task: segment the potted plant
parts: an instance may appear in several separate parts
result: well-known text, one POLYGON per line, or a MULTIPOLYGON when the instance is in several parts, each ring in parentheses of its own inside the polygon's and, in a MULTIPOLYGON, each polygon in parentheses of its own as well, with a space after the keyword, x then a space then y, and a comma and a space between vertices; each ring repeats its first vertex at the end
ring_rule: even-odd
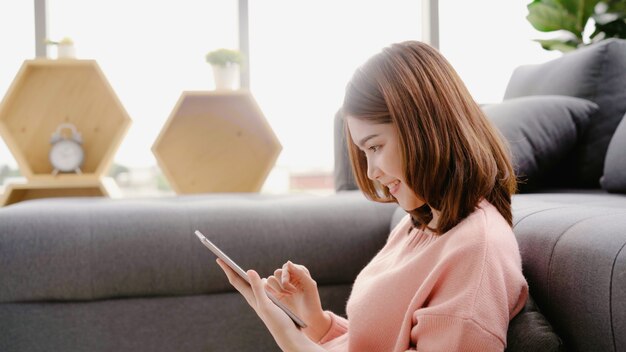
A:
POLYGON ((209 52, 206 56, 206 60, 212 67, 215 85, 216 90, 233 90, 237 88, 239 72, 239 66, 242 61, 242 56, 240 52, 236 50, 222 48, 209 52))
POLYGON ((72 39, 68 37, 65 37, 59 41, 54 41, 47 39, 45 44, 52 45, 57 45, 57 58, 61 59, 64 58, 76 58, 74 43, 72 39))
POLYGON ((560 31, 565 35, 560 38, 545 40, 534 40, 541 44, 544 49, 565 52, 609 38, 619 38, 626 39, 626 2, 622 0, 582 0, 578 1, 560 0, 535 0, 527 6, 528 10, 527 19, 535 29, 544 32, 560 31), (592 27, 586 25, 591 19, 595 25, 592 27), (587 33, 590 29, 593 33, 587 33))

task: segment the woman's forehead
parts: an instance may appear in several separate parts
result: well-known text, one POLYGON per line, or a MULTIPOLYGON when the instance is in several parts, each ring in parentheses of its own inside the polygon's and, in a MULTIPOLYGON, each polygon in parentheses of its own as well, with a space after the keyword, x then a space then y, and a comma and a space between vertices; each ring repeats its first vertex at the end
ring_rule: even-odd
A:
POLYGON ((361 146, 363 141, 377 136, 387 136, 394 133, 395 131, 392 123, 384 123, 372 122, 364 119, 347 116, 346 120, 349 132, 355 144, 361 146))

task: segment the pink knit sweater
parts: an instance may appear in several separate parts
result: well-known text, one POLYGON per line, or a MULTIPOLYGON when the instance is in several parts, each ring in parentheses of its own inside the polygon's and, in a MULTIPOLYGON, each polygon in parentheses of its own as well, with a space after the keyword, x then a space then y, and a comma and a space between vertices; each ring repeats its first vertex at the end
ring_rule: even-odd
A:
POLYGON ((522 309, 528 296, 528 288, 521 269, 521 260, 517 242, 509 225, 493 205, 484 200, 474 212, 451 230, 439 237, 415 229, 407 234, 411 224, 408 214, 392 231, 386 244, 357 277, 347 304, 347 320, 331 313, 332 323, 330 330, 319 342, 326 350, 333 351, 384 352, 414 350, 423 351, 503 351, 506 345, 506 335, 509 321, 522 309))

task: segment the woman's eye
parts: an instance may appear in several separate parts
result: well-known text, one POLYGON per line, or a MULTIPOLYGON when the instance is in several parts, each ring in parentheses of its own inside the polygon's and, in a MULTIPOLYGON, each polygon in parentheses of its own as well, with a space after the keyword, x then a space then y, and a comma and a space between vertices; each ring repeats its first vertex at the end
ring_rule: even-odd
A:
POLYGON ((380 147, 379 145, 374 145, 368 148, 368 149, 374 152, 378 151, 380 147))

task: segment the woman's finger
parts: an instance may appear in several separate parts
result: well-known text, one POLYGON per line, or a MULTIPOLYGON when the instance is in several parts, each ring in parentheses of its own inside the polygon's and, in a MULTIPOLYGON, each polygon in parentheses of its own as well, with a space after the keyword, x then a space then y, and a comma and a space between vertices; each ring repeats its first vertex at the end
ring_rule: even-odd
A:
POLYGON ((289 345, 297 334, 302 334, 286 313, 273 303, 268 296, 265 290, 265 284, 254 270, 248 270, 247 273, 256 302, 256 311, 267 327, 279 346, 284 346, 289 345))
POLYGON ((289 261, 283 266, 283 274, 284 276, 286 271, 289 275, 288 279, 288 283, 284 286, 289 290, 295 292, 300 288, 303 289, 308 290, 316 286, 316 282, 312 279, 308 270, 305 266, 292 263, 293 262, 289 261))
POLYGON ((220 266, 225 273, 230 283, 237 288, 241 285, 239 284, 243 281, 246 282, 236 273, 224 262, 223 262, 220 258, 216 259, 217 264, 220 266))
POLYGON ((293 277, 289 271, 289 267, 290 261, 288 261, 288 262, 284 264, 282 270, 281 283, 284 288, 288 291, 292 293, 296 293, 297 289, 291 281, 293 277))
POLYGON ((267 286, 269 290, 279 298, 284 294, 283 289, 278 281, 275 276, 271 276, 267 278, 267 286))
POLYGON ((242 294, 250 306, 255 309, 256 305, 252 290, 249 284, 234 271, 224 262, 219 258, 215 260, 222 269, 226 275, 230 284, 238 291, 242 294))
MULTIPOLYGON (((273 276, 278 284, 281 290, 277 290, 274 280, 267 281, 272 284, 272 288, 276 290, 276 292, 280 292, 283 294, 292 294, 297 292, 294 286, 287 281, 284 280, 286 273, 285 275, 286 270, 280 268, 275 270, 273 276)), ((287 274, 286 278, 289 278, 288 272, 287 274)))
POLYGON ((299 264, 295 264, 289 261, 287 263, 289 268, 294 268, 299 271, 307 275, 307 276, 311 276, 310 275, 309 269, 304 266, 299 264))
POLYGON ((273 303, 267 296, 263 282, 257 273, 253 270, 248 270, 247 274, 250 281, 251 286, 257 305, 257 309, 261 309, 264 312, 266 312, 268 308, 273 306, 273 303))
POLYGON ((284 264, 282 270, 281 269, 282 275, 283 276, 279 276, 281 279, 281 283, 285 284, 289 283, 290 279, 290 275, 288 265, 290 263, 288 260, 288 262, 284 264))
POLYGON ((281 268, 275 270, 273 275, 279 278, 281 277, 283 269, 281 268))

